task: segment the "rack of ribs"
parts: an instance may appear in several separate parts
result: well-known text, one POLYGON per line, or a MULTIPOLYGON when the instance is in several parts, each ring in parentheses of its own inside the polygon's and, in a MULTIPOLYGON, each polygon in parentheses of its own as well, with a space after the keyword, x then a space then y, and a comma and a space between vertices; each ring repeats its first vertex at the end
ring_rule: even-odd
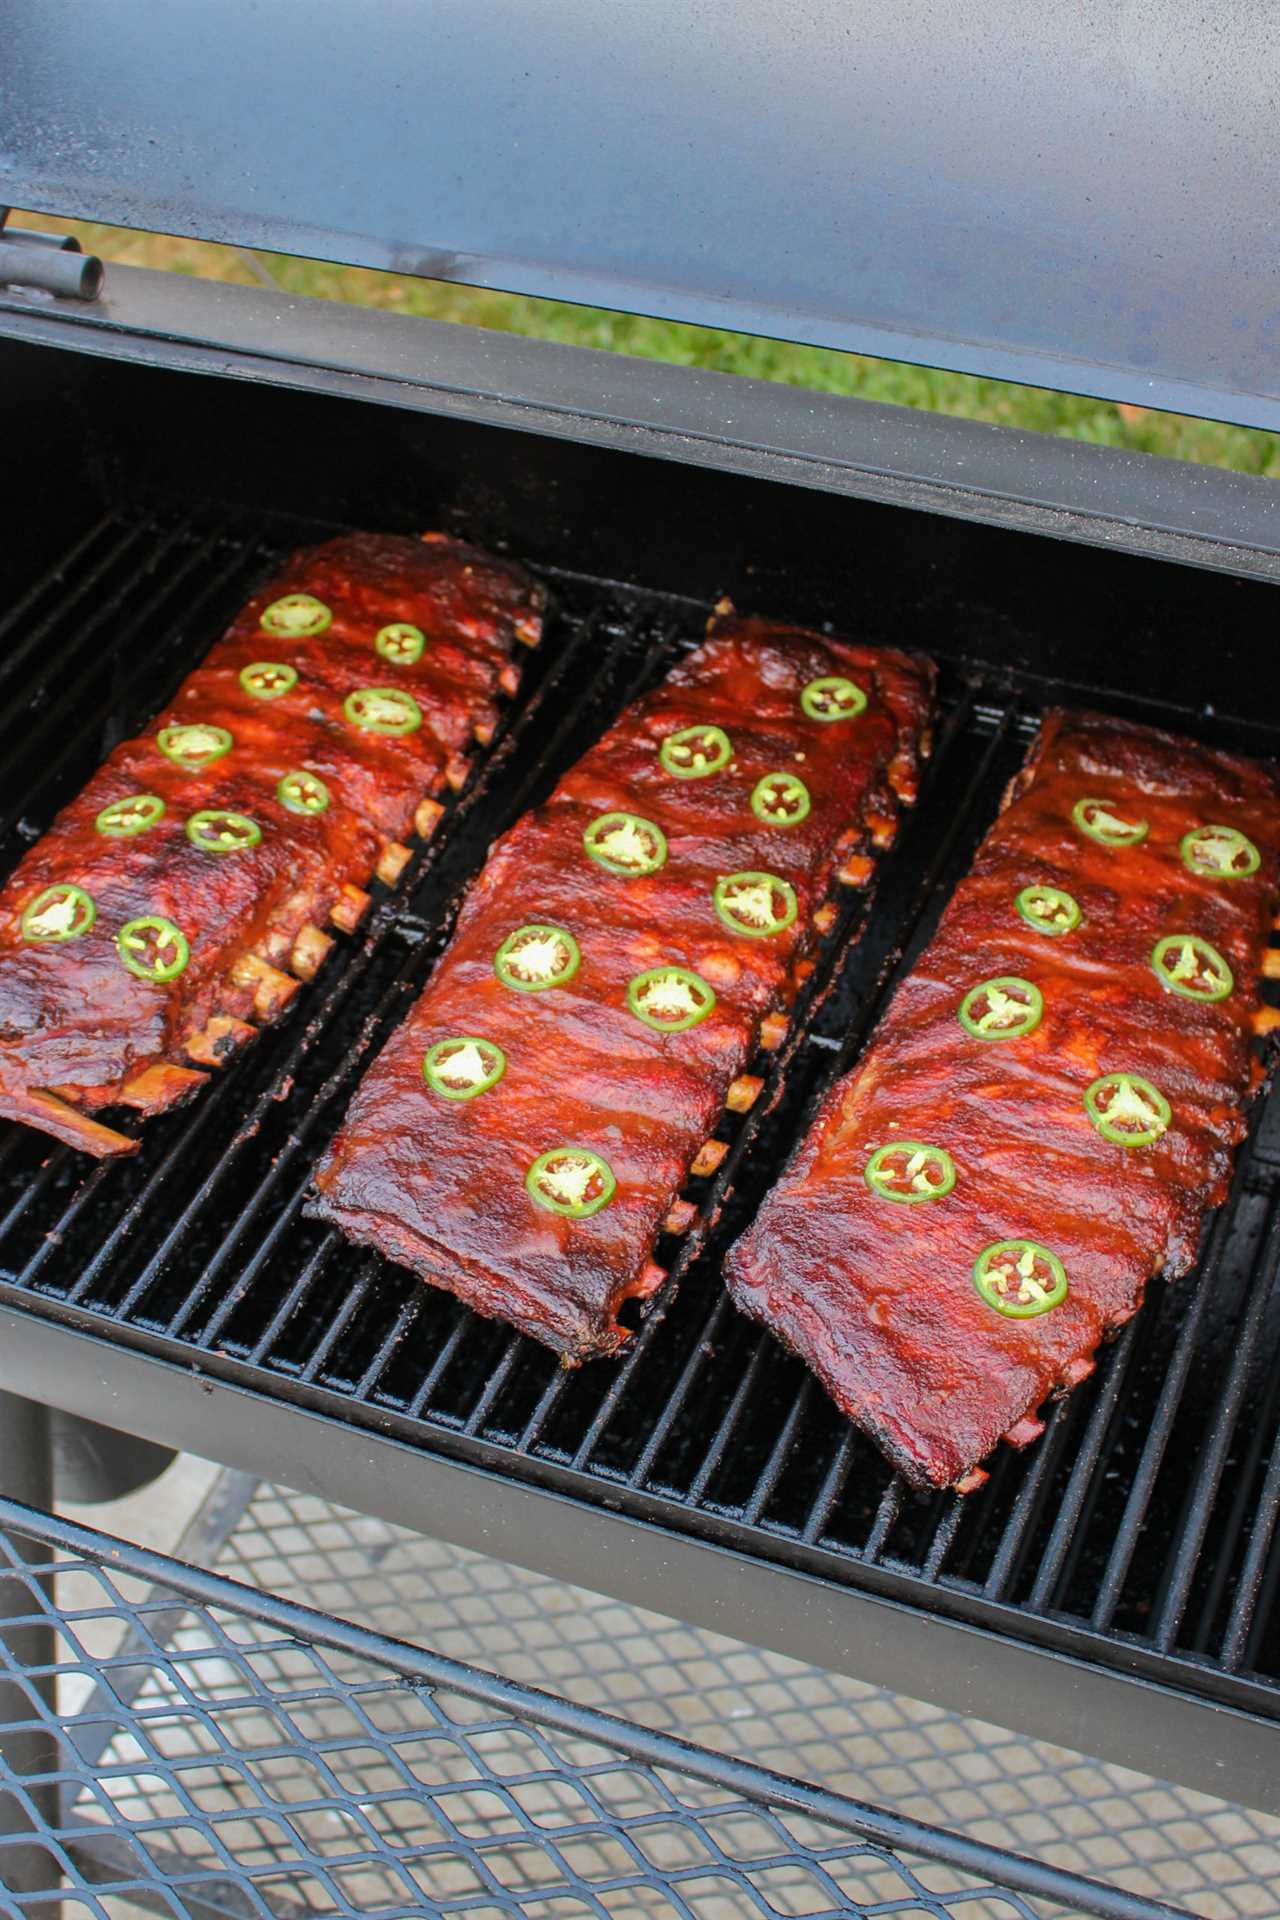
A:
POLYGON ((1280 1017, 1260 1004, 1261 983, 1280 956, 1268 951, 1280 853, 1276 770, 1149 729, 1098 716, 1053 713, 928 946, 896 993, 867 1053, 830 1091, 798 1153, 727 1261, 732 1299, 805 1360, 849 1419, 865 1429, 912 1484, 973 1490, 987 1477, 980 1465, 1001 1438, 1025 1446, 1044 1429, 1038 1409, 1091 1373, 1100 1341, 1136 1313, 1150 1275, 1180 1276, 1194 1263, 1204 1214, 1225 1197, 1233 1153, 1245 1130, 1247 1097, 1260 1072, 1251 1043, 1280 1017))
POLYGON ((471 744, 493 736, 499 692, 514 690, 513 642, 539 642, 544 594, 520 569, 440 534, 412 537, 349 534, 297 555, 250 602, 145 733, 122 743, 22 860, 0 895, 0 1113, 100 1157, 135 1151, 139 1142, 92 1117, 96 1110, 121 1104, 151 1115, 191 1095, 314 975, 332 945, 325 923, 353 931, 367 906, 370 877, 393 881, 409 857, 408 835, 429 835, 443 809, 439 795, 466 780, 471 744))
POLYGON ((739 618, 724 604, 703 644, 630 708, 541 804, 497 842, 429 984, 368 1073, 318 1174, 313 1213, 488 1315, 504 1319, 574 1361, 616 1350, 629 1336, 617 1318, 624 1301, 649 1299, 666 1276, 652 1255, 660 1231, 687 1229, 697 1210, 678 1194, 691 1173, 710 1173, 726 1148, 708 1137, 725 1109, 746 1110, 762 1086, 746 1069, 760 1043, 778 1045, 812 945, 832 919, 835 884, 864 884, 914 790, 933 697, 928 665, 762 619, 739 618))

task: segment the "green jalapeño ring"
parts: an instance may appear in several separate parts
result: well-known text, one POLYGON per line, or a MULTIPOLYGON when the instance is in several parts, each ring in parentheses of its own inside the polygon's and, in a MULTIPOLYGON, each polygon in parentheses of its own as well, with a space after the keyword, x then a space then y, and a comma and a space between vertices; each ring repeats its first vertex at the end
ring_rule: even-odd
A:
POLYGON ((537 1158, 526 1174, 525 1185, 530 1196, 540 1207, 567 1218, 580 1219, 594 1215, 607 1205, 616 1191, 616 1179, 607 1162, 596 1153, 576 1145, 561 1145, 548 1150, 537 1158))
POLYGON ((938 1147, 916 1141, 896 1141, 876 1148, 864 1168, 864 1180, 871 1191, 881 1198, 903 1204, 918 1204, 944 1198, 955 1187, 957 1175, 955 1164, 949 1153, 938 1147))
POLYGON ((659 1032, 676 1033, 688 1030, 704 1021, 716 1005, 716 996, 709 984, 698 974, 682 967, 670 966, 651 969, 635 976, 628 982, 626 1000, 629 1010, 648 1027, 659 1032))
POLYGON ((443 1099, 458 1102, 468 1101, 492 1089, 504 1075, 508 1056, 496 1043, 475 1035, 456 1035, 439 1041, 429 1049, 423 1060, 423 1073, 428 1086, 443 1099))
POLYGON ((984 1248, 974 1263, 973 1278, 980 1297, 1000 1315, 1018 1319, 1036 1317, 1060 1305, 1068 1294, 1068 1278, 1061 1258, 1044 1245, 1024 1238, 995 1242, 984 1248))
POLYGON ((494 970, 502 984, 516 991, 536 992, 566 984, 579 970, 581 954, 577 941, 567 929, 543 923, 531 923, 519 927, 502 942, 494 957, 494 970))
POLYGON ((331 625, 332 615, 330 610, 322 601, 307 593, 297 592, 284 596, 270 604, 260 615, 260 625, 263 630, 277 637, 311 637, 323 632, 331 625))
POLYGON ((687 780, 704 778, 716 773, 728 763, 733 751, 730 739, 724 730, 714 725, 692 725, 668 735, 661 743, 659 758, 662 768, 676 779, 687 780))

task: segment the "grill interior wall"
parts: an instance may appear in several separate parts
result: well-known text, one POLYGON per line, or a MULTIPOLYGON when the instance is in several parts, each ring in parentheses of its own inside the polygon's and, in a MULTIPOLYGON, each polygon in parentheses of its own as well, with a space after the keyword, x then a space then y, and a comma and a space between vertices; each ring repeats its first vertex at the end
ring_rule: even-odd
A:
POLYGON ((5 776, 0 855, 8 865, 116 740, 140 725, 202 652, 271 557, 317 521, 394 526, 452 523, 555 569, 561 610, 542 660, 542 723, 513 730, 496 778, 480 784, 449 834, 252 1055, 184 1114, 150 1129, 137 1162, 98 1170, 15 1130, 0 1140, 0 1296, 457 1455, 778 1558, 1018 1632, 1062 1635, 1122 1663, 1137 1648, 1202 1689, 1278 1711, 1280 1634, 1265 1629, 1280 1578, 1280 1291, 1280 1114, 1264 1111, 1234 1196, 1208 1239, 1205 1280, 1163 1290, 1026 1457, 1003 1451, 992 1485, 974 1501, 911 1498, 788 1359, 724 1305, 715 1263, 844 1053, 850 1054, 968 860, 1046 700, 1092 701, 1257 752, 1275 750, 1276 668, 1265 656, 1261 586, 887 507, 281 391, 257 391, 58 356, 58 386, 93 430, 59 497, 55 476, 78 432, 46 392, 47 433, 29 401, 31 541, 1 561, 0 689, 5 776), (925 799, 884 873, 864 942, 848 951, 862 908, 847 914, 801 1038, 779 1063, 785 1095, 769 1118, 739 1128, 734 1202, 709 1246, 684 1257, 679 1297, 639 1338, 627 1363, 560 1376, 550 1356, 372 1260, 337 1262, 298 1212, 309 1169, 353 1085, 370 1014, 387 1030, 439 951, 457 892, 493 834, 550 783, 673 646, 696 635, 704 602, 726 586, 742 603, 928 649, 948 662, 944 738, 925 799), (95 482, 115 511, 83 547, 95 482), (29 607, 12 612, 57 543, 62 554, 29 607), (183 402, 156 418, 159 379, 183 402))

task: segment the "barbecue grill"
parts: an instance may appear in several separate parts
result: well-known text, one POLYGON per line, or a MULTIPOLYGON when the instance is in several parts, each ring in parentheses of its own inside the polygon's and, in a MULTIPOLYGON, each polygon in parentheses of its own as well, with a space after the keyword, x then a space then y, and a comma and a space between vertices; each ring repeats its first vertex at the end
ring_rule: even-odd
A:
MULTIPOLYGON (((0 1490, 40 1500, 42 1405, 221 1461, 568 1580, 1265 1809, 1280 1810, 1280 1105, 1263 1099, 1194 1275, 1151 1300, 1026 1454, 1004 1448, 977 1496, 912 1494, 784 1353, 728 1306, 718 1268, 827 1085, 851 1061, 942 910, 1047 704, 1091 705, 1259 756, 1280 753, 1280 671, 1268 636, 1280 523, 1268 483, 928 415, 117 267, 100 276, 37 238, 0 240, 0 354, 12 538, 0 553, 0 857, 8 868, 117 741, 142 727, 282 553, 341 527, 447 528, 526 561, 553 593, 547 637, 493 745, 435 836, 279 1025, 184 1112, 148 1126, 136 1158, 100 1166, 16 1128, 0 1136, 0 1386, 9 1389, 0 1490), (672 1280, 621 1361, 563 1372, 550 1354, 343 1242, 303 1214, 309 1176, 362 1072, 426 978, 484 850, 684 647, 723 592, 743 607, 931 653, 942 669, 938 741, 921 797, 872 894, 844 906, 751 1114, 726 1117, 718 1173, 689 1183, 698 1223, 659 1250, 672 1280)), ((762 37, 779 124, 726 189, 721 154, 764 84, 739 11, 727 77, 698 36, 728 29, 722 8, 663 22, 662 91, 629 91, 655 26, 584 9, 578 35, 412 7, 380 23, 376 50, 342 7, 296 45, 281 9, 230 9, 214 45, 199 7, 46 9, 11 30, 5 197, 41 209, 730 324, 1276 426, 1258 153, 1274 140, 1262 99, 1231 97, 1251 170, 1217 167, 1218 202, 1194 219, 1167 186, 1215 156, 1214 103, 1187 115, 1194 52, 1122 37, 1088 101, 1062 94, 1059 58, 1014 34, 1003 164, 979 191, 956 96, 927 98, 902 77, 921 25, 908 8, 899 46, 868 25, 862 71, 820 8, 785 49, 762 37), (900 86, 901 124, 831 124, 825 86, 877 70, 900 86), (1100 129, 1125 110, 1151 139, 1132 177, 1095 199, 1100 129), (387 88, 386 75, 415 71, 429 23, 435 118, 387 88), (502 141, 516 87, 537 142, 502 141), (914 198, 923 153, 955 184, 914 198), (639 156, 671 158, 660 182, 639 156)), ((27 1517, 43 1548, 99 1549, 27 1517)))

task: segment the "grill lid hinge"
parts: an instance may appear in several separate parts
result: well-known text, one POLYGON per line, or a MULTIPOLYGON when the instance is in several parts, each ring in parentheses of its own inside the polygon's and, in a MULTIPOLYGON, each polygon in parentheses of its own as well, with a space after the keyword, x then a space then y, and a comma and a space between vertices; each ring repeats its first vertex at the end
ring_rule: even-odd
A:
POLYGON ((7 227, 11 209, 0 205, 0 288, 93 301, 99 296, 105 272, 101 258, 83 252, 79 240, 72 235, 61 235, 7 227))

